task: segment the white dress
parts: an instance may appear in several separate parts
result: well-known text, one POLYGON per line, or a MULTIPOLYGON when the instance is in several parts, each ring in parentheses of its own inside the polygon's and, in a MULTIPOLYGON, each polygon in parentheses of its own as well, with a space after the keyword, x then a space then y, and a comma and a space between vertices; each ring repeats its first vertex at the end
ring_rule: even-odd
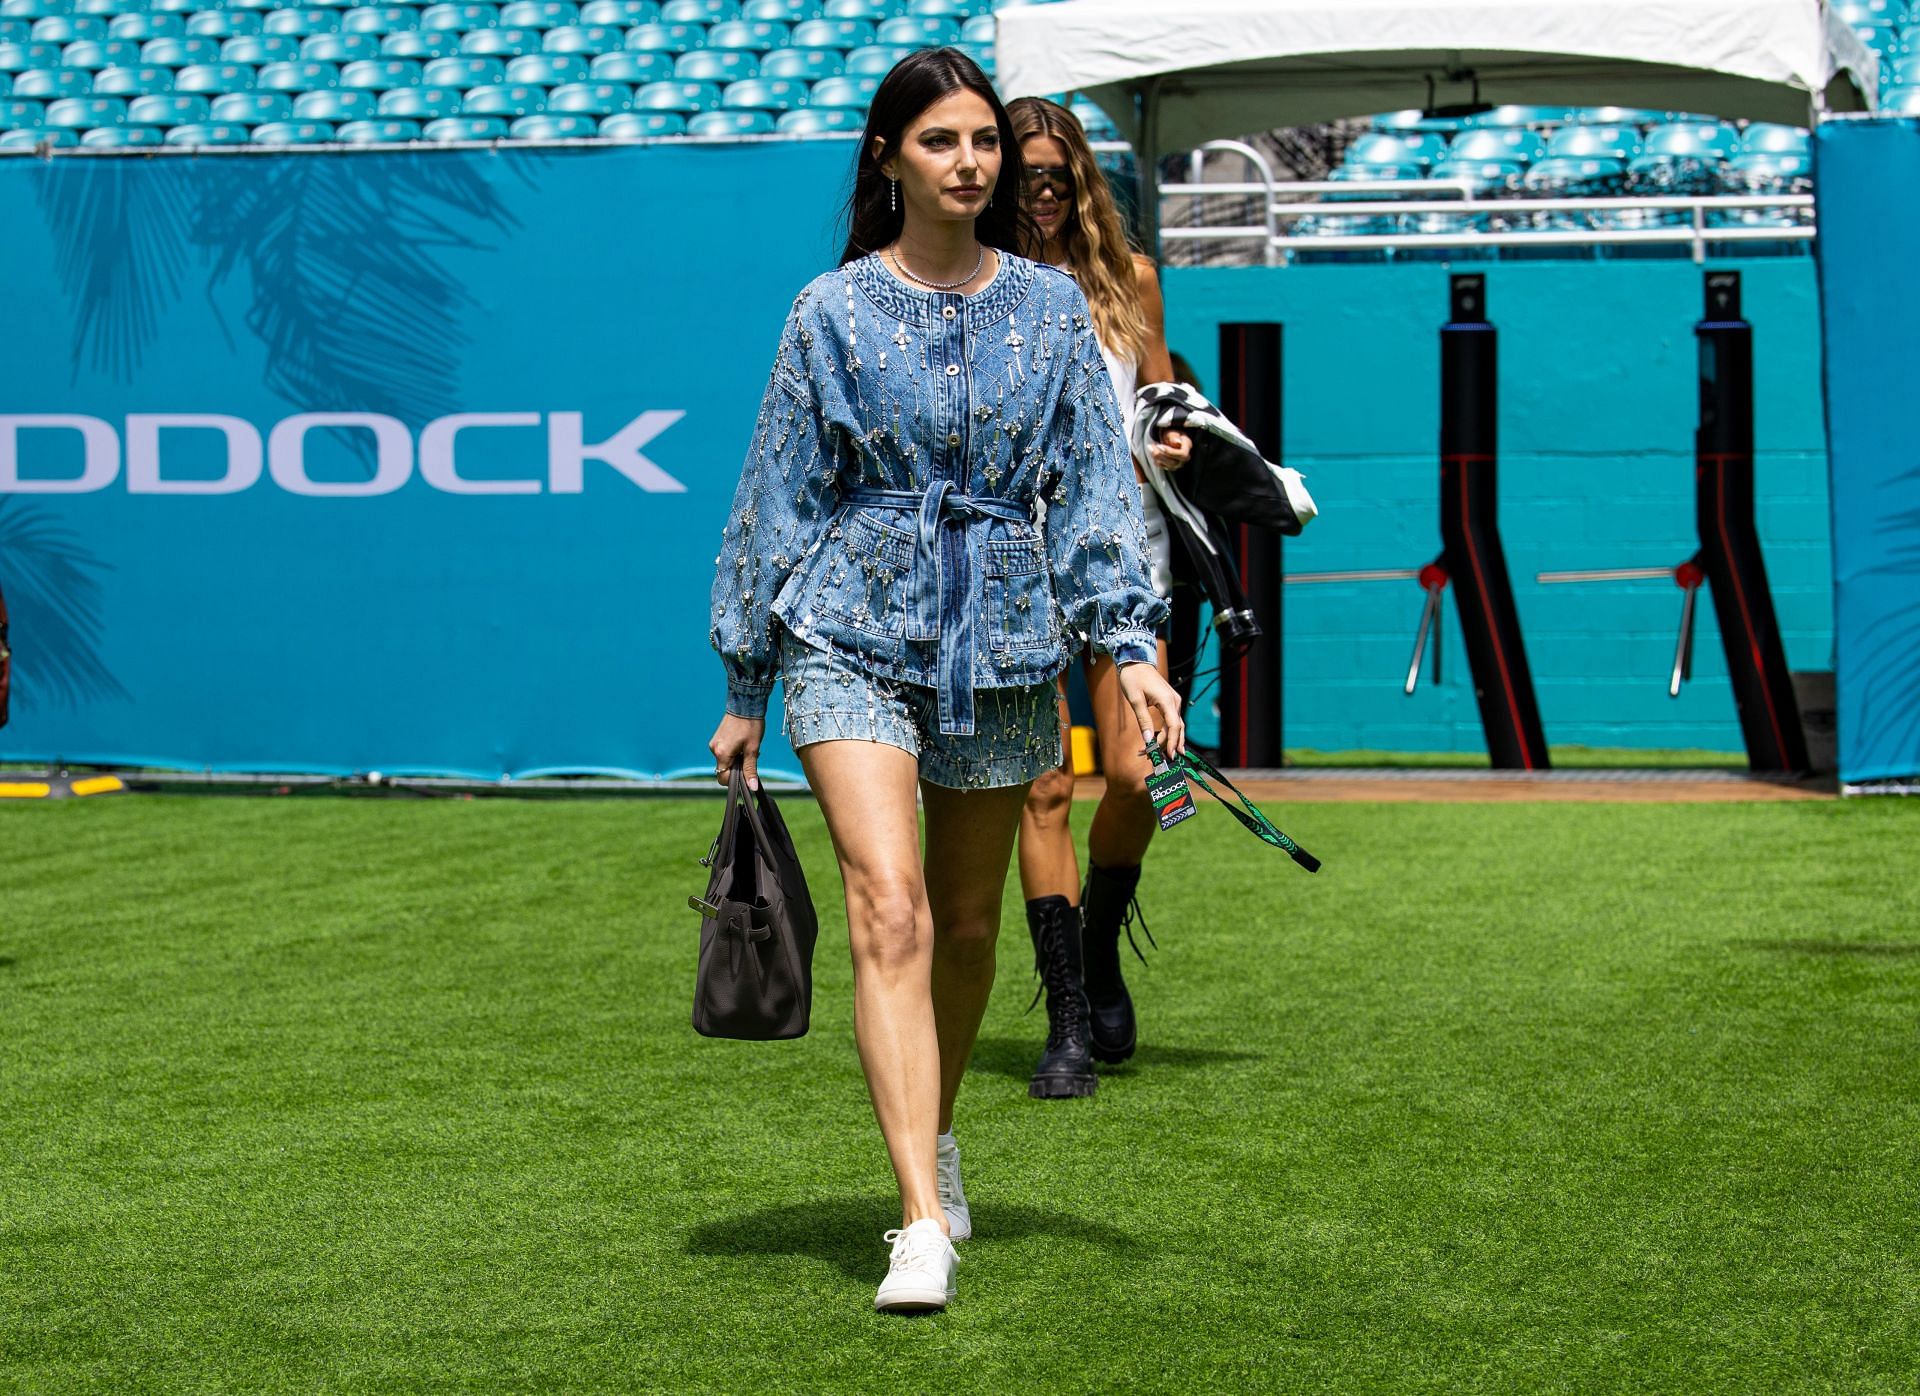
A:
MULTIPOLYGON (((1152 488, 1143 486, 1142 495, 1144 522, 1148 540, 1148 557, 1151 583, 1156 593, 1164 600, 1171 595, 1170 544, 1164 514, 1152 488)), ((1102 341, 1099 348, 1108 371, 1122 415, 1123 424, 1131 418, 1137 384, 1138 362, 1132 358, 1121 358, 1102 341)), ((1147 462, 1135 461, 1142 472, 1156 468, 1147 462)))

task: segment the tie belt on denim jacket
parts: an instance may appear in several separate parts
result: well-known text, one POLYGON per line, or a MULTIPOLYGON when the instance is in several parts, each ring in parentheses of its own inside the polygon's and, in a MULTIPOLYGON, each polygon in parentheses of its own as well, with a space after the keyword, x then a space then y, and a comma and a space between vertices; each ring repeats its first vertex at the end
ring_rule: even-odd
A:
POLYGON ((841 493, 843 503, 863 509, 908 511, 918 514, 914 594, 907 599, 907 639, 937 641, 937 701, 941 733, 970 736, 975 730, 973 677, 976 640, 973 630, 973 550, 967 534, 991 519, 1030 523, 1031 508, 1005 498, 964 495, 951 480, 937 480, 923 492, 857 488, 841 493))

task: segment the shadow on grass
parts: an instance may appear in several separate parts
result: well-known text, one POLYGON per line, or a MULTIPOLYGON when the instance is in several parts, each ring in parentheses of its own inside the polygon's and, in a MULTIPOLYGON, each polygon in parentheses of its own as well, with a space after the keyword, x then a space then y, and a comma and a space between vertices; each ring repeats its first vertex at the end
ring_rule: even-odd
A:
MULTIPOLYGON (((897 1224, 898 1204, 891 1195, 872 1194, 814 1199, 716 1219, 696 1225, 689 1234, 686 1250, 689 1255, 719 1257, 797 1256, 829 1262, 853 1280, 874 1281, 884 1270, 886 1252, 880 1233, 897 1224)), ((1078 1215, 1031 1206, 995 1204, 980 1210, 983 1228, 990 1216, 991 1240, 998 1242, 1037 1236, 1088 1243, 1115 1254, 1137 1258, 1148 1250, 1134 1236, 1113 1226, 1078 1215)))
MULTIPOLYGON (((997 1075, 1024 1082, 1029 1081, 1045 1040, 1047 1022, 1035 1012, 1036 1032, 1029 1038, 994 1037, 978 1039, 968 1071, 997 1075)), ((1140 1069, 1182 1071, 1228 1063, 1259 1060, 1261 1053, 1147 1042, 1140 1045, 1134 1057, 1121 1066, 1100 1065, 1099 1074, 1126 1074, 1140 1069)))
POLYGON ((1874 942, 1793 938, 1787 939, 1738 940, 1730 943, 1743 949, 1833 957, 1895 958, 1920 956, 1920 942, 1874 942))
POLYGON ((11 956, 0 956, 0 970, 11 969, 17 966, 17 960, 11 956))

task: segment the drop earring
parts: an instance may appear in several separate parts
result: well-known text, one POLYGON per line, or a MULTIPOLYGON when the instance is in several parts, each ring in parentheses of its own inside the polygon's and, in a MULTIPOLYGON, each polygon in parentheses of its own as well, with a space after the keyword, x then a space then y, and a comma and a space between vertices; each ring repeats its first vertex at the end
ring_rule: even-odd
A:
POLYGON ((890 180, 889 199, 890 212, 897 212, 897 202, 898 180, 890 180))

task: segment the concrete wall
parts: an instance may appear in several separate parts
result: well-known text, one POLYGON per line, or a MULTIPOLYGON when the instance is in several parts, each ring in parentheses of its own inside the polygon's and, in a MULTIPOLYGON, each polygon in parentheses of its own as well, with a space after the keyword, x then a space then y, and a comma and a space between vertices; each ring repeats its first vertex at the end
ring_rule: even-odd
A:
MULTIPOLYGON (((1681 594, 1669 581, 1539 586, 1537 571, 1676 564, 1694 551, 1692 437, 1697 411, 1695 324, 1701 313, 1701 268, 1684 261, 1482 263, 1501 351, 1501 514, 1505 544, 1549 743, 1739 751, 1741 743, 1710 601, 1700 598, 1694 680, 1677 701, 1666 696, 1681 594)), ((1218 384, 1218 323, 1272 319, 1284 323, 1284 462, 1304 471, 1324 514, 1284 551, 1289 572, 1420 566, 1437 555, 1438 327, 1446 317, 1448 268, 1437 263, 1167 270, 1168 342, 1191 361, 1207 390, 1218 384)), ((1465 654, 1449 599, 1444 681, 1406 698, 1401 690, 1423 594, 1409 581, 1286 587, 1284 601, 1285 745, 1323 749, 1484 750, 1465 654)), ((1742 270, 1746 316, 1755 325, 1758 521, 1791 667, 1831 668, 1832 610, 1816 288, 1812 259, 1781 257, 1712 264, 1742 270)))

